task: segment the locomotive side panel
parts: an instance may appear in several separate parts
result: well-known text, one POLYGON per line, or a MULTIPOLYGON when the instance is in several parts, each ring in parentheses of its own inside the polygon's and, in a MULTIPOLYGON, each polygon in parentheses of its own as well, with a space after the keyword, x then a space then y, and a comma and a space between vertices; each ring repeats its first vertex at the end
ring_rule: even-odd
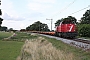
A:
POLYGON ((75 24, 67 24, 67 32, 75 32, 76 31, 75 24))
POLYGON ((76 30, 75 25, 73 24, 63 24, 59 25, 56 29, 57 32, 75 32, 76 30))

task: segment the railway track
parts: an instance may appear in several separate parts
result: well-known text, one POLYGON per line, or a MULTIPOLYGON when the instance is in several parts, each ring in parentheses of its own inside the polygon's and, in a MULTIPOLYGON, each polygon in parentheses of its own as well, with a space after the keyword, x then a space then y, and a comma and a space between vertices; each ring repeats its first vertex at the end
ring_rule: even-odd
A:
MULTIPOLYGON (((67 38, 67 40, 73 40, 73 41, 82 42, 82 43, 90 44, 90 40, 87 39, 83 39, 83 38, 75 38, 75 39, 69 39, 67 38)), ((41 35, 44 35, 45 37, 46 35, 42 34, 41 35)), ((51 35, 47 35, 47 36, 51 36, 51 35)), ((66 39, 66 38, 62 38, 62 39, 66 39)), ((54 39, 56 36, 54 36, 54 39)), ((58 38, 61 38, 61 37, 58 37, 58 38)), ((52 37, 53 37, 53 36, 52 37)))
MULTIPOLYGON (((64 38, 63 39, 71 40, 84 43, 89 44, 90 44, 90 40, 81 38, 76 38, 72 39, 64 38)), ((52 34, 54 37, 58 37, 56 36, 55 36, 52 34)), ((45 35, 47 35, 46 33, 45 35)), ((59 38, 61 38, 60 36, 59 38)), ((48 36, 49 36, 49 35, 48 34, 48 36)), ((50 36, 51 36, 51 35, 50 34, 50 36)))
POLYGON ((67 39, 54 36, 47 35, 41 34, 39 34, 50 38, 56 38, 54 39, 59 40, 63 42, 71 45, 82 49, 86 51, 90 51, 90 40, 83 39, 79 38, 71 39, 67 39))
POLYGON ((84 43, 89 44, 90 44, 90 40, 78 38, 72 40, 76 41, 84 43))

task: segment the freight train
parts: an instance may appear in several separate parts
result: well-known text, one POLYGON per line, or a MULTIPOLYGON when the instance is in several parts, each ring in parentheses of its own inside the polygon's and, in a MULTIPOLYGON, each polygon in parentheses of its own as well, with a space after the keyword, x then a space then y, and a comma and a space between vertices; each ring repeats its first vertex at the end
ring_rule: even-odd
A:
POLYGON ((49 32, 37 31, 30 31, 33 33, 38 33, 42 34, 51 35, 62 37, 67 38, 75 38, 77 35, 77 30, 76 23, 71 20, 67 19, 69 20, 64 20, 60 22, 59 26, 57 26, 55 31, 53 32, 49 32))

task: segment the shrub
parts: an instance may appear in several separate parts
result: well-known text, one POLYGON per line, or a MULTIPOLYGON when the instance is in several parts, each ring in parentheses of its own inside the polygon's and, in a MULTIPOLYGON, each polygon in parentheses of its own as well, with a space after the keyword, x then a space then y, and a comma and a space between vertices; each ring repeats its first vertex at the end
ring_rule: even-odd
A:
POLYGON ((90 37, 90 24, 81 24, 79 25, 78 26, 78 30, 79 36, 84 37, 90 37))

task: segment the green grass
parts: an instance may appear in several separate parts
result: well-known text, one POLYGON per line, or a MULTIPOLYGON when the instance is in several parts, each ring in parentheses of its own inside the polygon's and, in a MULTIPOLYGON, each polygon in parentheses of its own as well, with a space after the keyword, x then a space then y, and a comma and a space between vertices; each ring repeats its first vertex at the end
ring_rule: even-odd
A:
POLYGON ((14 33, 4 32, 0 32, 0 40, 4 38, 6 38, 12 35, 14 33))
POLYGON ((37 38, 37 36, 33 36, 30 34, 17 32, 16 35, 17 36, 12 37, 11 40, 15 40, 18 41, 16 40, 20 41, 24 40, 29 39, 37 38))
POLYGON ((17 56, 19 56, 21 48, 24 43, 23 42, 11 41, 0 41, 0 60, 16 60, 17 56))
POLYGON ((58 40, 51 38, 44 37, 48 40, 48 41, 52 43, 52 45, 56 47, 57 49, 62 50, 66 53, 69 54, 69 52, 73 53, 75 56, 75 60, 90 60, 90 51, 88 52, 82 50, 78 48, 76 48, 67 44, 64 43, 58 40))
POLYGON ((0 33, 0 60, 17 60, 15 59, 19 56, 21 49, 21 48, 24 43, 24 42, 17 41, 23 39, 23 40, 35 38, 38 36, 33 36, 29 35, 26 33, 16 33, 17 35, 13 37, 9 40, 3 40, 3 39, 8 37, 12 35, 14 33, 1 32, 0 33), (16 39, 18 40, 15 40, 16 39))
MULTIPOLYGON (((18 34, 14 37, 10 39, 12 40, 8 41, 3 41, 2 39, 10 36, 11 34, 12 36, 12 33, 0 32, 0 60, 17 60, 15 59, 19 56, 21 48, 24 43, 25 42, 14 41, 14 39, 21 40, 22 39, 26 40, 24 39, 31 39, 39 37, 37 36, 33 36, 29 34, 25 33, 15 33, 18 34)), ((71 46, 60 41, 50 38, 45 37, 48 41, 52 43, 52 45, 56 47, 58 49, 65 51, 65 53, 70 54, 68 53, 73 53, 75 56, 75 60, 90 60, 90 52, 86 52, 82 50, 71 46)))

